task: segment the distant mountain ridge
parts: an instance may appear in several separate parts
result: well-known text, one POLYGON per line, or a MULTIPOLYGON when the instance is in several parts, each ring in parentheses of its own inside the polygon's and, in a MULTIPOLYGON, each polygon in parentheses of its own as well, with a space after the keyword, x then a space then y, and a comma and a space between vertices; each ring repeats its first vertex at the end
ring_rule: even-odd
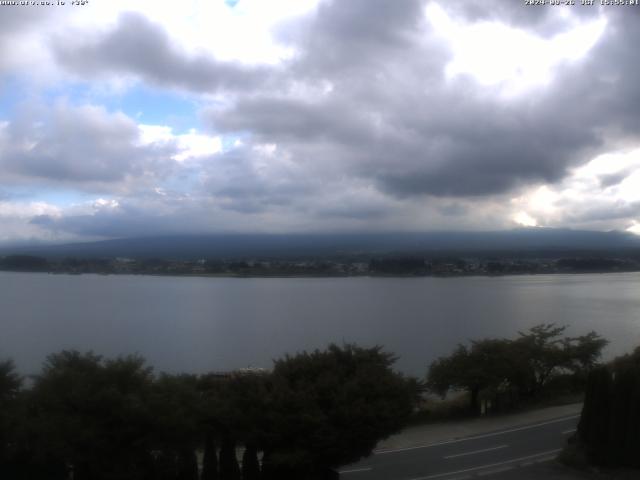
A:
POLYGON ((19 254, 37 255, 52 258, 68 257, 89 258, 112 258, 116 257, 177 259, 222 258, 284 258, 339 257, 394 255, 423 255, 468 254, 517 253, 525 255, 540 254, 582 252, 627 251, 640 248, 640 237, 630 233, 617 231, 605 232, 542 228, 524 228, 504 231, 467 232, 385 233, 331 234, 232 234, 160 236, 116 239, 92 242, 0 248, 0 255, 19 254))

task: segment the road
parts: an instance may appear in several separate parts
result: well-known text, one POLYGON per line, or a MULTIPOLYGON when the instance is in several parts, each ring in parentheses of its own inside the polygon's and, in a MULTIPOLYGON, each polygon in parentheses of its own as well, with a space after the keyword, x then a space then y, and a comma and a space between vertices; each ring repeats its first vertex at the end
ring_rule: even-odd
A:
POLYGON ((574 432, 580 415, 572 415, 541 422, 438 443, 387 450, 379 450, 365 460, 341 469, 340 478, 344 480, 459 480, 476 476, 487 476, 513 469, 551 460, 555 457, 564 445, 568 436, 574 432))

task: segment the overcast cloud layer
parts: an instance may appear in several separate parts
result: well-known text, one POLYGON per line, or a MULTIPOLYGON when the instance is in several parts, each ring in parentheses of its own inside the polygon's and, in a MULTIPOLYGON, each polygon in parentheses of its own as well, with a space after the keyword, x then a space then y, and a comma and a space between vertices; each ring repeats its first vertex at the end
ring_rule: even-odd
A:
POLYGON ((105 238, 162 233, 245 232, 408 231, 512 228, 519 225, 640 231, 640 98, 638 45, 640 41, 640 7, 561 6, 529 7, 509 0, 444 2, 411 0, 287 1, 190 2, 160 8, 156 2, 127 2, 99 0, 78 8, 0 7, 0 242, 105 238))

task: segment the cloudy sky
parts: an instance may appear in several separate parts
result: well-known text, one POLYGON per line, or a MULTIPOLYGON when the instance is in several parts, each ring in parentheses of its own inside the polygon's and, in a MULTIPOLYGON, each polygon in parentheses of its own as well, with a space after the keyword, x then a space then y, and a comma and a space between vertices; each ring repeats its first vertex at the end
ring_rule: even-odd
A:
POLYGON ((403 231, 505 229, 518 225, 640 231, 640 6, 524 6, 524 1, 346 0, 184 0, 179 2, 91 0, 86 5, 18 6, 0 5, 0 242, 81 240, 169 233, 403 231))

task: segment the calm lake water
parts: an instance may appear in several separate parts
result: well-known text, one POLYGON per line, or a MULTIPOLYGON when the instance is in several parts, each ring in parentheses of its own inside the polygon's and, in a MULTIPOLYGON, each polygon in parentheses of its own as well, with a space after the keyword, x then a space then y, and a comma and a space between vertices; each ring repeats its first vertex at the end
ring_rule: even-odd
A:
POLYGON ((606 351, 607 358, 640 346, 640 274, 559 275, 444 278, 279 278, 262 279, 29 274, 0 272, 0 358, 13 357, 21 373, 37 372, 47 354, 66 348, 89 350, 109 356, 138 352, 158 370, 196 372, 231 369, 249 366, 270 367, 273 358, 305 349, 322 348, 330 342, 355 342, 366 347, 379 344, 401 356, 396 365, 400 371, 423 376, 431 359, 449 352, 459 342, 486 337, 513 337, 520 330, 545 321, 569 325, 569 334, 578 335, 594 329, 612 342, 606 351))

